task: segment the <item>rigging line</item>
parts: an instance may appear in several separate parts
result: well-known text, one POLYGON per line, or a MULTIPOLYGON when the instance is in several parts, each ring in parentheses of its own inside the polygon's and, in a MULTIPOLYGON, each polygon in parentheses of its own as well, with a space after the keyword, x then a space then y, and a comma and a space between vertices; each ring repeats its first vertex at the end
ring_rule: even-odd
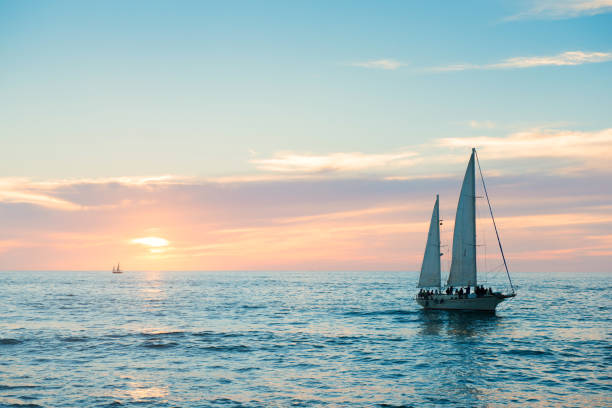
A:
MULTIPOLYGON (((484 179, 478 157, 477 153, 475 154, 483 187, 487 201, 490 214, 491 215, 495 231, 498 243, 502 257, 504 266, 508 277, 511 288, 513 293, 516 293, 513 285, 511 279, 504 254, 501 242, 499 235, 494 218, 492 208, 489 199, 484 179)), ((475 153, 477 151, 474 149, 475 153)))

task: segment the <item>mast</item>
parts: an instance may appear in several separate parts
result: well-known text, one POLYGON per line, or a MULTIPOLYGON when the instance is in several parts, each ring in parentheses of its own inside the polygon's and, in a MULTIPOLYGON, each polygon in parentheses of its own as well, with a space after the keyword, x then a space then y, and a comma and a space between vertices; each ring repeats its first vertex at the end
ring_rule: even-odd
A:
MULTIPOLYGON (((483 187, 487 201, 489 210, 492 220, 497 239, 504 266, 507 273, 508 279, 513 293, 516 293, 510 277, 509 271, 503 250, 502 246, 497 227, 495 221, 492 209, 487 191, 483 175, 477 154, 476 153, 476 158, 483 187)), ((474 154, 477 152, 473 149, 474 154)))
POLYGON ((440 258, 440 236, 439 213, 439 197, 437 194, 431 218, 427 241, 422 264, 418 285, 418 287, 441 287, 440 258))

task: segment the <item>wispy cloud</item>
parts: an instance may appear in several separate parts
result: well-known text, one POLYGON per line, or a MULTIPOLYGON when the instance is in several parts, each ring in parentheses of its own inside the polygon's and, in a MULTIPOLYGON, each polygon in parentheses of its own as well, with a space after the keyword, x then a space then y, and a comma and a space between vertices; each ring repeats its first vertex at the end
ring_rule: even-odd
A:
MULTIPOLYGON (((440 146, 466 149, 473 146, 478 147, 489 160, 505 160, 535 158, 563 158, 582 162, 574 170, 585 170, 594 169, 605 170, 609 169, 609 159, 612 155, 612 128, 595 131, 580 131, 535 129, 514 133, 504 137, 492 137, 444 138, 439 141, 440 146)), ((567 169, 566 165, 559 163, 558 169, 567 169)))
POLYGON ((483 70, 504 69, 516 69, 549 66, 573 66, 591 63, 598 63, 612 61, 612 52, 595 52, 573 51, 566 52, 551 56, 527 56, 510 58, 496 63, 483 65, 469 64, 455 64, 433 68, 430 70, 441 72, 470 70, 479 69, 483 70))
POLYGON ((180 178, 175 176, 162 175, 163 176, 130 177, 101 178, 93 179, 89 178, 36 181, 25 178, 6 178, 0 179, 0 203, 27 204, 54 210, 69 211, 108 210, 131 205, 131 201, 127 199, 118 199, 111 203, 99 204, 79 203, 67 198, 57 196, 59 190, 63 188, 69 189, 79 185, 100 186, 118 185, 146 189, 153 186, 174 185, 185 183, 189 178, 184 177, 180 178))
POLYGON ((30 186, 24 187, 27 181, 22 179, 5 179, 0 181, 0 203, 11 203, 30 204, 56 210, 71 211, 79 210, 83 207, 79 205, 64 199, 58 198, 40 191, 31 191, 30 186))
POLYGON ((79 205, 47 195, 15 191, 0 191, 0 202, 15 203, 27 203, 53 209, 71 211, 82 209, 79 205))
POLYGON ((612 60, 612 53, 608 52, 593 52, 569 51, 553 56, 516 57, 508 59, 499 63, 489 65, 485 68, 496 69, 521 68, 526 68, 542 66, 571 66, 589 63, 595 63, 604 62, 612 60))
POLYGON ((506 18, 506 21, 525 19, 563 19, 607 13, 612 11, 612 0, 535 0, 531 2, 531 7, 526 10, 506 18))
POLYGON ((383 167, 390 167, 405 166, 413 164, 413 160, 417 154, 413 152, 402 152, 379 154, 369 154, 358 152, 349 152, 345 153, 334 153, 323 155, 312 155, 293 153, 277 153, 273 158, 250 160, 258 169, 268 171, 286 173, 318 173, 351 171, 373 170, 383 167))
MULTIPOLYGON (((242 181, 289 180, 306 179, 316 177, 343 177, 358 174, 367 174, 389 180, 413 180, 430 178, 442 178, 452 173, 454 166, 464 161, 466 152, 472 147, 477 147, 488 160, 500 163, 488 170, 489 174, 511 174, 517 171, 525 172, 523 160, 537 158, 541 159, 530 164, 532 171, 544 171, 555 174, 584 172, 594 170, 607 172, 609 168, 608 161, 612 154, 612 128, 590 131, 553 129, 538 127, 510 133, 503 136, 483 136, 442 138, 427 144, 412 146, 407 149, 376 154, 357 152, 340 152, 318 155, 295 152, 278 152, 271 157, 252 159, 251 163, 259 170, 269 174, 251 179, 236 179, 242 181)), ((497 126, 491 121, 467 121, 468 126, 477 129, 491 129, 497 126)), ((229 182, 234 179, 230 178, 224 182, 229 182)))
POLYGON ((408 64, 391 59, 380 59, 378 60, 373 60, 361 62, 356 62, 349 64, 352 66, 372 69, 395 70, 408 64))
POLYGON ((489 120, 479 121, 475 120, 471 120, 467 122, 468 126, 475 129, 492 129, 496 127, 495 123, 489 120))

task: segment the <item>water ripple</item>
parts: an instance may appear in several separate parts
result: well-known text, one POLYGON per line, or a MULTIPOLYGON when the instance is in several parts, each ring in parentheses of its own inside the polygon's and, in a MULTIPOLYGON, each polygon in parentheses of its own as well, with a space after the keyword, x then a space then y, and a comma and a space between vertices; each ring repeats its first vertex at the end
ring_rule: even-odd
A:
POLYGON ((0 406, 34 406, 161 407, 186 406, 237 407, 287 406, 324 407, 519 406, 612 406, 612 380, 609 370, 612 360, 611 315, 607 292, 596 288, 610 288, 607 275, 586 277, 577 281, 570 276, 518 275, 519 297, 501 305, 497 315, 423 311, 413 301, 415 273, 266 273, 262 272, 206 273, 127 273, 120 277, 91 272, 42 273, 7 273, 7 279, 0 280, 2 318, 0 325, 0 406))

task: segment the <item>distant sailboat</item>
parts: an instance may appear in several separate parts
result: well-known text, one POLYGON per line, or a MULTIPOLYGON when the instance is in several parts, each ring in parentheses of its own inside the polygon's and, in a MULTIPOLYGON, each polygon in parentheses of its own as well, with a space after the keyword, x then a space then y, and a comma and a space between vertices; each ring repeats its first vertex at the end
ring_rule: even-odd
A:
POLYGON ((116 267, 114 265, 113 268, 112 273, 116 274, 120 274, 124 272, 120 269, 120 264, 118 263, 116 267))
POLYGON ((416 299, 419 304, 426 309, 470 310, 487 311, 494 311, 497 305, 505 299, 516 296, 509 273, 485 185, 480 171, 483 186, 496 234, 505 269, 512 289, 511 293, 505 294, 478 287, 476 259, 475 163, 477 159, 476 150, 473 148, 463 182, 456 214, 453 238, 452 258, 450 272, 445 290, 441 287, 440 248, 439 198, 437 195, 430 223, 429 232, 418 285, 421 289, 416 299))

